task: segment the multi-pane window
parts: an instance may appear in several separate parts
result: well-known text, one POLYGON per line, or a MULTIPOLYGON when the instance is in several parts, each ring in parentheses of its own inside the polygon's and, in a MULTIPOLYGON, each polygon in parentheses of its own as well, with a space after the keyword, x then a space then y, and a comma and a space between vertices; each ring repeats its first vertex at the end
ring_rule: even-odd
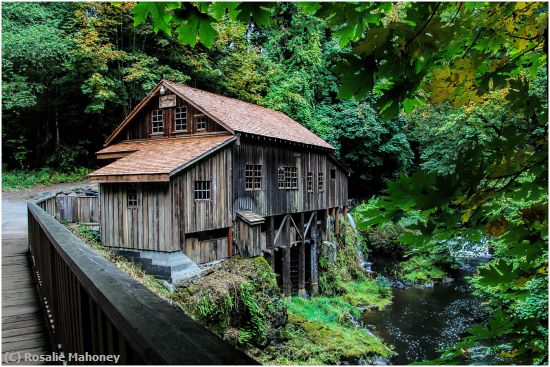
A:
POLYGON ((195 115, 196 123, 196 130, 199 131, 206 130, 207 117, 204 115, 195 115))
POLYGON ((163 132, 164 123, 163 122, 163 111, 159 109, 157 110, 153 110, 152 113, 152 133, 159 133, 163 132))
POLYGON ((262 190, 262 165, 256 164, 246 164, 245 175, 245 190, 262 190))
POLYGON ((212 199, 211 198, 211 181, 195 181, 195 188, 194 190, 195 200, 203 201, 212 199))
POLYGON ((133 184, 132 186, 129 186, 127 192, 127 206, 130 207, 137 207, 138 203, 137 189, 136 188, 133 184))
POLYGON ((278 185, 279 189, 298 189, 298 178, 297 167, 291 167, 285 166, 287 167, 279 167, 278 176, 278 185))
POLYGON ((313 192, 314 190, 313 178, 313 174, 312 172, 308 172, 307 175, 307 191, 309 192, 313 192))
POLYGON ((324 190, 324 174, 323 172, 319 172, 318 175, 318 192, 323 192, 324 190))
POLYGON ((185 107, 176 107, 175 110, 175 131, 187 131, 187 107, 183 106, 185 107))

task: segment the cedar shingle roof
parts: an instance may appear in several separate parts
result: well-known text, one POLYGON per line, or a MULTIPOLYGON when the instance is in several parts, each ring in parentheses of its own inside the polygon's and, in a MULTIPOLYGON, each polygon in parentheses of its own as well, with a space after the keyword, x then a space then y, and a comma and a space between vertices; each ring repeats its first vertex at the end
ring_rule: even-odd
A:
POLYGON ((167 139, 150 139, 138 141, 132 141, 124 142, 107 147, 96 153, 99 155, 108 153, 125 152, 132 152, 127 155, 91 173, 92 179, 100 180, 102 176, 141 175, 168 175, 174 171, 204 156, 230 142, 234 137, 230 135, 210 135, 208 136, 197 136, 167 139))
POLYGON ((251 211, 237 211, 237 216, 248 223, 248 224, 253 225, 261 224, 265 222, 265 218, 259 214, 255 212, 251 211))
POLYGON ((281 112, 238 100, 182 85, 182 84, 166 81, 162 81, 165 85, 183 98, 187 99, 199 108, 234 131, 280 139, 295 142, 327 148, 333 150, 334 147, 307 129, 297 122, 281 112))

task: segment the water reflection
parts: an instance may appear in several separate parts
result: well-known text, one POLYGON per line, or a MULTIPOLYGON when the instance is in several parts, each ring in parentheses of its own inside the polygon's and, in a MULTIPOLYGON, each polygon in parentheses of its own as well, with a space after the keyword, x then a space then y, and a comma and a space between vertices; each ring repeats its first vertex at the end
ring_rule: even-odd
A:
POLYGON ((436 350, 453 345, 462 336, 469 327, 481 322, 486 318, 486 314, 481 304, 481 300, 472 294, 469 286, 464 278, 458 278, 454 283, 421 289, 416 288, 394 289, 394 296, 393 303, 382 311, 368 312, 363 315, 362 322, 366 325, 371 325, 371 329, 389 344, 393 345, 398 354, 389 361, 393 364, 408 364, 415 361, 437 358, 439 354, 436 350))

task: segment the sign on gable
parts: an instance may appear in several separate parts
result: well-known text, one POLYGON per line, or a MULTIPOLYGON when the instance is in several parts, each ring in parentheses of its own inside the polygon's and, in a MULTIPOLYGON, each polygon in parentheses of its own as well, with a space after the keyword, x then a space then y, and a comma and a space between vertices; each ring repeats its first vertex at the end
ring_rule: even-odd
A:
POLYGON ((176 96, 177 95, 174 94, 170 95, 160 96, 159 101, 159 108, 163 108, 174 107, 176 106, 176 96))

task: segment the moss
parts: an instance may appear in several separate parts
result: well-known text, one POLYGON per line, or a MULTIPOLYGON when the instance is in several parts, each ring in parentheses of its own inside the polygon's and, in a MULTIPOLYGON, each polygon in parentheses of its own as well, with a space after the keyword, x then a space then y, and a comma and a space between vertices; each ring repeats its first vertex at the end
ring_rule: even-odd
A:
POLYGON ((286 304, 280 296, 275 276, 270 266, 263 257, 251 258, 233 257, 223 263, 220 269, 201 279, 193 286, 174 292, 174 299, 179 306, 194 318, 233 344, 248 348, 265 346, 269 341, 273 339, 274 329, 282 326, 287 321, 286 304))
POLYGON ((294 297, 289 303, 289 320, 282 341, 265 349, 259 356, 259 361, 265 364, 308 364, 312 365, 335 364, 346 362, 356 363, 362 359, 367 361, 371 358, 378 357, 386 358, 393 354, 392 350, 384 345, 382 341, 364 329, 356 327, 350 320, 350 316, 358 317, 358 310, 350 304, 338 298, 321 297, 309 299, 294 297))

